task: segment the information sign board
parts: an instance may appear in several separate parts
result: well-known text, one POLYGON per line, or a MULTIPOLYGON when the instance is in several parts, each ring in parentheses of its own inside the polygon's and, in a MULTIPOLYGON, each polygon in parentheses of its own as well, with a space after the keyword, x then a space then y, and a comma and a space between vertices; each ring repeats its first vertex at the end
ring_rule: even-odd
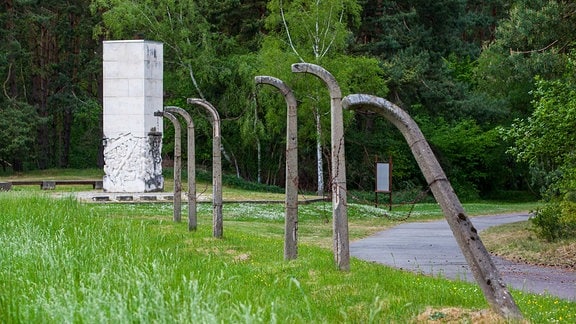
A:
POLYGON ((390 163, 376 162, 376 192, 391 192, 391 172, 390 163))

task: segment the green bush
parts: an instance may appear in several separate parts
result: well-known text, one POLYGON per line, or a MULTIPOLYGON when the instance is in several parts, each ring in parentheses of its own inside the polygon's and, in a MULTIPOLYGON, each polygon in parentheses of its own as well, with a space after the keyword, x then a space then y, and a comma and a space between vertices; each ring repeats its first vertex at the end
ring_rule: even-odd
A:
POLYGON ((572 237, 576 236, 576 193, 570 193, 572 194, 567 194, 561 204, 561 209, 560 224, 562 231, 563 237, 572 237))
POLYGON ((555 203, 549 203, 535 211, 535 216, 531 220, 532 224, 535 226, 535 230, 538 236, 549 241, 554 241, 559 238, 560 234, 560 221, 561 209, 559 204, 555 203))
POLYGON ((532 223, 535 227, 536 232, 538 236, 551 242, 576 235, 576 202, 570 200, 566 198, 560 202, 549 202, 540 209, 536 210, 535 215, 531 220, 532 223))

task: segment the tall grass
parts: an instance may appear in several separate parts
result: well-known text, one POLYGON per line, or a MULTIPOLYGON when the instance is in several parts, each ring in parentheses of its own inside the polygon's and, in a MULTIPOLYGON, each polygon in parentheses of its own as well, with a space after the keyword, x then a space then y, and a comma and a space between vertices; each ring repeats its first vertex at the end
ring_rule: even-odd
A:
MULTIPOLYGON (((199 231, 188 233, 186 224, 171 222, 171 209, 161 204, 139 205, 85 205, 70 199, 55 200, 43 195, 20 193, 0 193, 0 323, 147 323, 151 322, 170 323, 263 323, 355 323, 408 322, 428 306, 441 307, 488 308, 481 293, 475 285, 410 274, 379 265, 353 260, 350 272, 336 271, 331 251, 308 244, 300 244, 298 260, 287 262, 283 260, 283 245, 281 239, 266 232, 266 223, 274 228, 282 221, 269 218, 258 220, 253 215, 259 211, 245 209, 253 216, 242 215, 241 209, 226 214, 224 239, 212 239, 210 205, 201 205, 199 211, 199 231)), ((525 314, 535 322, 575 321, 573 310, 576 304, 548 297, 542 297, 514 292, 515 296, 525 314)), ((314 211, 323 210, 323 205, 302 207, 302 218, 305 225, 330 228, 314 211)))
MULTIPOLYGON (((70 199, 54 200, 37 196, 31 196, 26 199, 14 198, 2 200, 0 244, 3 248, 0 253, 1 266, 0 293, 1 318, 3 322, 126 322, 176 321, 213 322, 222 316, 217 303, 212 304, 223 293, 212 290, 208 293, 205 288, 212 282, 200 283, 194 271, 181 271, 183 254, 179 253, 180 248, 174 239, 150 229, 150 224, 143 221, 135 222, 104 217, 70 199)), ((223 315, 233 318, 233 314, 223 315)))

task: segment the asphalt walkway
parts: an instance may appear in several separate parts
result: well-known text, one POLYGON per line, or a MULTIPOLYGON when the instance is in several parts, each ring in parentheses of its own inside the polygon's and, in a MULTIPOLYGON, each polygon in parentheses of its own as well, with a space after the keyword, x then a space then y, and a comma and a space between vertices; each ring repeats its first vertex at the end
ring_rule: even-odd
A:
MULTIPOLYGON (((414 272, 428 275, 441 276, 449 279, 475 282, 472 274, 446 220, 432 222, 404 223, 359 241, 351 242, 350 247, 351 255, 364 260, 371 261, 414 272)), ((493 257, 494 262, 498 269, 505 283, 511 288, 538 294, 547 294, 570 300, 576 301, 576 272, 557 268, 533 266, 511 262, 498 257, 493 257)), ((489 227, 498 225, 526 220, 530 218, 528 214, 509 214, 505 215, 471 217, 472 222, 477 230, 481 231, 489 227)))

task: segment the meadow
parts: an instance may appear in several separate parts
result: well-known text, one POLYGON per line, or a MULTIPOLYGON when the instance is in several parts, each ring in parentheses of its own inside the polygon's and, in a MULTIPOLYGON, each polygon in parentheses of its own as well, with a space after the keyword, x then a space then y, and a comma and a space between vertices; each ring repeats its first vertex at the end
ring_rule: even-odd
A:
MULTIPOLYGON (((432 308, 430 319, 440 319, 446 315, 442 310, 448 308, 476 311, 488 308, 480 290, 473 284, 414 274, 355 259, 351 263, 351 271, 343 272, 336 269, 331 251, 327 247, 331 238, 330 203, 316 203, 301 206, 299 216, 299 258, 291 261, 283 261, 283 204, 225 204, 224 239, 212 238, 211 204, 199 204, 199 231, 188 232, 186 223, 173 223, 171 204, 85 204, 71 198, 55 199, 44 193, 21 192, 0 192, 0 322, 5 323, 280 323, 400 323, 415 322, 418 315, 432 308)), ((535 323, 575 322, 576 304, 556 298, 513 291, 513 295, 526 318, 535 323)), ((396 223, 391 217, 382 217, 383 209, 351 203, 349 210, 351 237, 355 239, 396 223)), ((413 211, 412 219, 437 219, 434 204, 424 204, 413 211)))

